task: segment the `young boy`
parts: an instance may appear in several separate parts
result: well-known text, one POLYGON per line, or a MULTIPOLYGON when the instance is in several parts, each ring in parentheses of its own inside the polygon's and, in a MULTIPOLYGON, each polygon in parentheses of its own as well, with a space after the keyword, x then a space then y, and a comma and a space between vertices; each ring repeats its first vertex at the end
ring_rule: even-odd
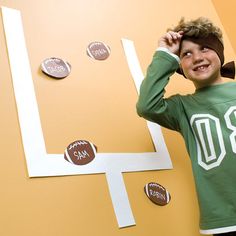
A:
POLYGON ((191 161, 196 187, 200 211, 200 233, 204 234, 225 235, 236 235, 236 82, 224 82, 222 77, 234 78, 234 63, 230 63, 224 66, 224 49, 222 39, 222 32, 218 27, 214 26, 212 22, 205 18, 200 18, 186 22, 182 19, 177 26, 159 39, 159 47, 155 53, 152 62, 148 68, 146 77, 143 82, 140 89, 140 95, 137 104, 137 110, 138 114, 148 120, 155 122, 164 127, 180 132, 184 139, 191 161), (180 73, 189 80, 192 81, 196 89, 194 93, 185 96, 177 94, 168 98, 164 98, 165 88, 170 78, 176 71, 180 73))

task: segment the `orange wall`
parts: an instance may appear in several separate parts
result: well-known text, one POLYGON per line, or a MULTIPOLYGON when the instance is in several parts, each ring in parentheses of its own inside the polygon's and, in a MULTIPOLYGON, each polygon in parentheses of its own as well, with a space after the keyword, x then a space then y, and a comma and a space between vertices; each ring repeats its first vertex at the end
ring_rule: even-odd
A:
POLYGON ((235 20, 235 16, 236 2, 233 0, 228 0, 224 1, 218 0, 212 0, 212 2, 221 21, 223 25, 227 35, 228 36, 234 50, 235 52, 236 50, 236 39, 235 20))
MULTIPOLYGON (((25 34, 37 99, 48 153, 62 153, 67 144, 76 139, 87 139, 98 145, 98 152, 136 152, 153 151, 152 143, 144 120, 137 117, 135 110, 137 95, 126 61, 120 39, 124 37, 134 41, 141 65, 144 71, 150 62, 159 37, 165 32, 166 28, 176 24, 180 17, 193 18, 203 15, 209 17, 219 25, 223 24, 227 32, 225 36, 226 58, 231 59, 235 56, 231 46, 236 47, 236 40, 229 20, 232 20, 233 14, 229 18, 228 9, 234 9, 230 5, 235 5, 234 1, 228 1, 229 8, 223 8, 221 1, 199 0, 193 1, 185 0, 173 1, 169 0, 163 1, 152 0, 144 1, 130 0, 126 1, 114 0, 67 0, 54 1, 50 0, 33 1, 0 0, 0 5, 21 10, 25 34), (68 78, 58 81, 47 78, 38 68, 43 59, 53 56, 60 57, 70 62, 72 66, 72 73, 68 78), (94 61, 87 56, 85 51, 88 44, 96 40, 105 41, 111 48, 111 56, 104 62, 94 61)), ((90 236, 94 235, 99 236, 134 236, 153 235, 168 236, 172 235, 183 236, 198 236, 198 209, 191 169, 182 138, 177 133, 163 129, 166 143, 174 165, 174 170, 127 173, 123 175, 130 202, 137 226, 120 229, 118 228, 107 185, 105 175, 89 175, 43 178, 28 178, 12 85, 4 35, 1 20, 0 27, 0 136, 1 140, 0 157, 0 179, 1 183, 0 212, 0 235, 13 236, 19 235, 30 236, 75 236, 79 235, 90 236), (152 181, 157 181, 168 189, 172 197, 171 201, 166 207, 160 207, 153 204, 144 195, 143 188, 145 184, 152 181)), ((193 88, 190 82, 175 76, 168 85, 167 94, 192 92, 193 88)))

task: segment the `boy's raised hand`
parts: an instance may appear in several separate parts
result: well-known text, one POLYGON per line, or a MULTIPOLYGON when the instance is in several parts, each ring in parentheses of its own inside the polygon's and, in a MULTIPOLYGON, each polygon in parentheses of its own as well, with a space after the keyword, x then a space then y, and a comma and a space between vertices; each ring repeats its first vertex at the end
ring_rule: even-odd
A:
POLYGON ((180 44, 182 36, 183 36, 183 31, 176 32, 172 31, 170 31, 168 32, 160 38, 158 42, 160 44, 157 46, 162 47, 164 47, 168 49, 171 52, 175 54, 178 54, 180 44))

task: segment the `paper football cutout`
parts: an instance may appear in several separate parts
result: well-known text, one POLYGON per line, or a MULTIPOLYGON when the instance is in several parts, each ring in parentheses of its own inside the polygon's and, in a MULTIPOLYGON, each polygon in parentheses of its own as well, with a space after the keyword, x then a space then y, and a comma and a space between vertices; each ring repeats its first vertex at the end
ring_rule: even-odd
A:
POLYGON ((144 188, 144 191, 148 198, 154 203, 158 205, 163 206, 169 203, 171 197, 169 193, 164 187, 157 183, 151 182, 147 184, 146 184, 144 188))
POLYGON ((67 77, 70 74, 71 70, 71 65, 67 62, 59 58, 52 57, 44 60, 41 64, 41 70, 47 75, 53 78, 60 79, 67 77))
POLYGON ((88 45, 87 50, 87 55, 92 58, 96 60, 104 60, 108 58, 110 54, 110 50, 111 52, 109 45, 108 47, 105 43, 101 42, 96 41, 98 42, 93 42, 88 45))
POLYGON ((91 142, 84 140, 77 140, 69 144, 64 153, 64 159, 73 164, 78 165, 84 165, 90 163, 95 158, 97 149, 95 145, 94 146, 91 142))

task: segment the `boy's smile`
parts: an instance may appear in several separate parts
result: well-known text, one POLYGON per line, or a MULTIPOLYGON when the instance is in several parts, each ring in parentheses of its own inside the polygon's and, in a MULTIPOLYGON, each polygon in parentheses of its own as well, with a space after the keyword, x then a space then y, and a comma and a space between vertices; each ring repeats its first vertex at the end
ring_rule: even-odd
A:
POLYGON ((188 79, 192 81, 197 89, 203 87, 223 82, 220 73, 221 63, 219 57, 216 52, 208 47, 201 45, 195 43, 188 40, 183 40, 182 43, 180 53, 180 63, 184 74, 188 79))
POLYGON ((204 72, 209 66, 209 64, 201 64, 203 65, 199 65, 192 69, 195 71, 204 72))

